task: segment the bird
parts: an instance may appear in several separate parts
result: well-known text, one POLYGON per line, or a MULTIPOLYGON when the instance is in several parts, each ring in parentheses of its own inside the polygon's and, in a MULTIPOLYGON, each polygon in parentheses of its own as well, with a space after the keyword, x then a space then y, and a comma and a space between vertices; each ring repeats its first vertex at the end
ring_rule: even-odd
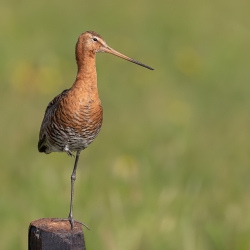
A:
POLYGON ((76 172, 81 151, 85 149, 94 141, 101 129, 103 118, 103 109, 99 98, 97 84, 96 61, 96 54, 99 52, 109 53, 126 60, 139 65, 153 71, 154 69, 138 61, 124 55, 107 45, 106 41, 99 34, 94 31, 86 31, 80 35, 75 47, 75 54, 77 66, 77 73, 76 78, 73 84, 70 88, 63 91, 52 100, 47 106, 40 129, 38 145, 38 151, 42 153, 49 154, 53 152, 64 152, 71 156, 75 157, 73 169, 71 176, 71 185, 70 208, 68 218, 64 219, 57 219, 69 221, 72 229, 74 228, 74 223, 77 221, 89 229, 87 225, 74 219, 73 212, 74 185, 76 178, 76 172))

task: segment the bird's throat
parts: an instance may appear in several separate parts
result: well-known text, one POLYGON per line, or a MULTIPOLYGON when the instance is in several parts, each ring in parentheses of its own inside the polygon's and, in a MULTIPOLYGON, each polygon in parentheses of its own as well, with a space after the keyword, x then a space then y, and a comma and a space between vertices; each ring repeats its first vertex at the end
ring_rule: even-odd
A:
POLYGON ((78 68, 76 79, 71 89, 74 93, 76 95, 81 99, 84 98, 85 101, 90 100, 95 100, 99 99, 98 92, 97 83, 96 62, 95 53, 90 54, 88 53, 79 53, 76 59, 78 68))

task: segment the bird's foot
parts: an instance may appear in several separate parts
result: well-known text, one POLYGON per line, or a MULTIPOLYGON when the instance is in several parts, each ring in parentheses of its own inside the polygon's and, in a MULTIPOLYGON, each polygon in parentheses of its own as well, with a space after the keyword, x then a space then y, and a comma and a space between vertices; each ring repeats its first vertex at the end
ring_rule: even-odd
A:
POLYGON ((71 225, 71 229, 75 228, 74 227, 74 222, 80 223, 80 224, 84 226, 89 230, 91 229, 84 223, 76 220, 75 221, 73 217, 69 216, 68 218, 57 218, 52 220, 55 221, 69 221, 71 225))
POLYGON ((73 216, 71 216, 69 215, 68 219, 71 225, 72 230, 74 227, 74 222, 80 223, 80 224, 84 226, 89 230, 91 229, 84 223, 76 220, 74 220, 73 216))
POLYGON ((70 156, 73 157, 71 156, 75 157, 75 156, 69 149, 67 145, 63 148, 63 151, 67 153, 69 157, 70 156))
POLYGON ((72 157, 76 157, 75 156, 69 149, 68 151, 65 152, 69 155, 68 156, 72 157))

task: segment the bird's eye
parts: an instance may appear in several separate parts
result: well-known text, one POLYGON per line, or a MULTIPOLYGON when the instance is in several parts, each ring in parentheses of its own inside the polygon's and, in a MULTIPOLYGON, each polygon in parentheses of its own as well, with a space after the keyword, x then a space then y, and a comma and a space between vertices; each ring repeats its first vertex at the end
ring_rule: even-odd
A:
POLYGON ((98 41, 98 39, 94 37, 93 40, 94 41, 98 41))

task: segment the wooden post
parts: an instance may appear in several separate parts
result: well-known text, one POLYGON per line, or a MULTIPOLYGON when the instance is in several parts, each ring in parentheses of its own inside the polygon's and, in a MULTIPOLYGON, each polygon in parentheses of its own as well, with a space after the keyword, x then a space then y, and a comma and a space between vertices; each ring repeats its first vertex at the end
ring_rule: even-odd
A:
POLYGON ((54 220, 51 218, 45 218, 30 222, 28 237, 28 250, 86 250, 83 232, 81 223, 75 222, 74 229, 71 229, 70 223, 67 221, 54 220))

